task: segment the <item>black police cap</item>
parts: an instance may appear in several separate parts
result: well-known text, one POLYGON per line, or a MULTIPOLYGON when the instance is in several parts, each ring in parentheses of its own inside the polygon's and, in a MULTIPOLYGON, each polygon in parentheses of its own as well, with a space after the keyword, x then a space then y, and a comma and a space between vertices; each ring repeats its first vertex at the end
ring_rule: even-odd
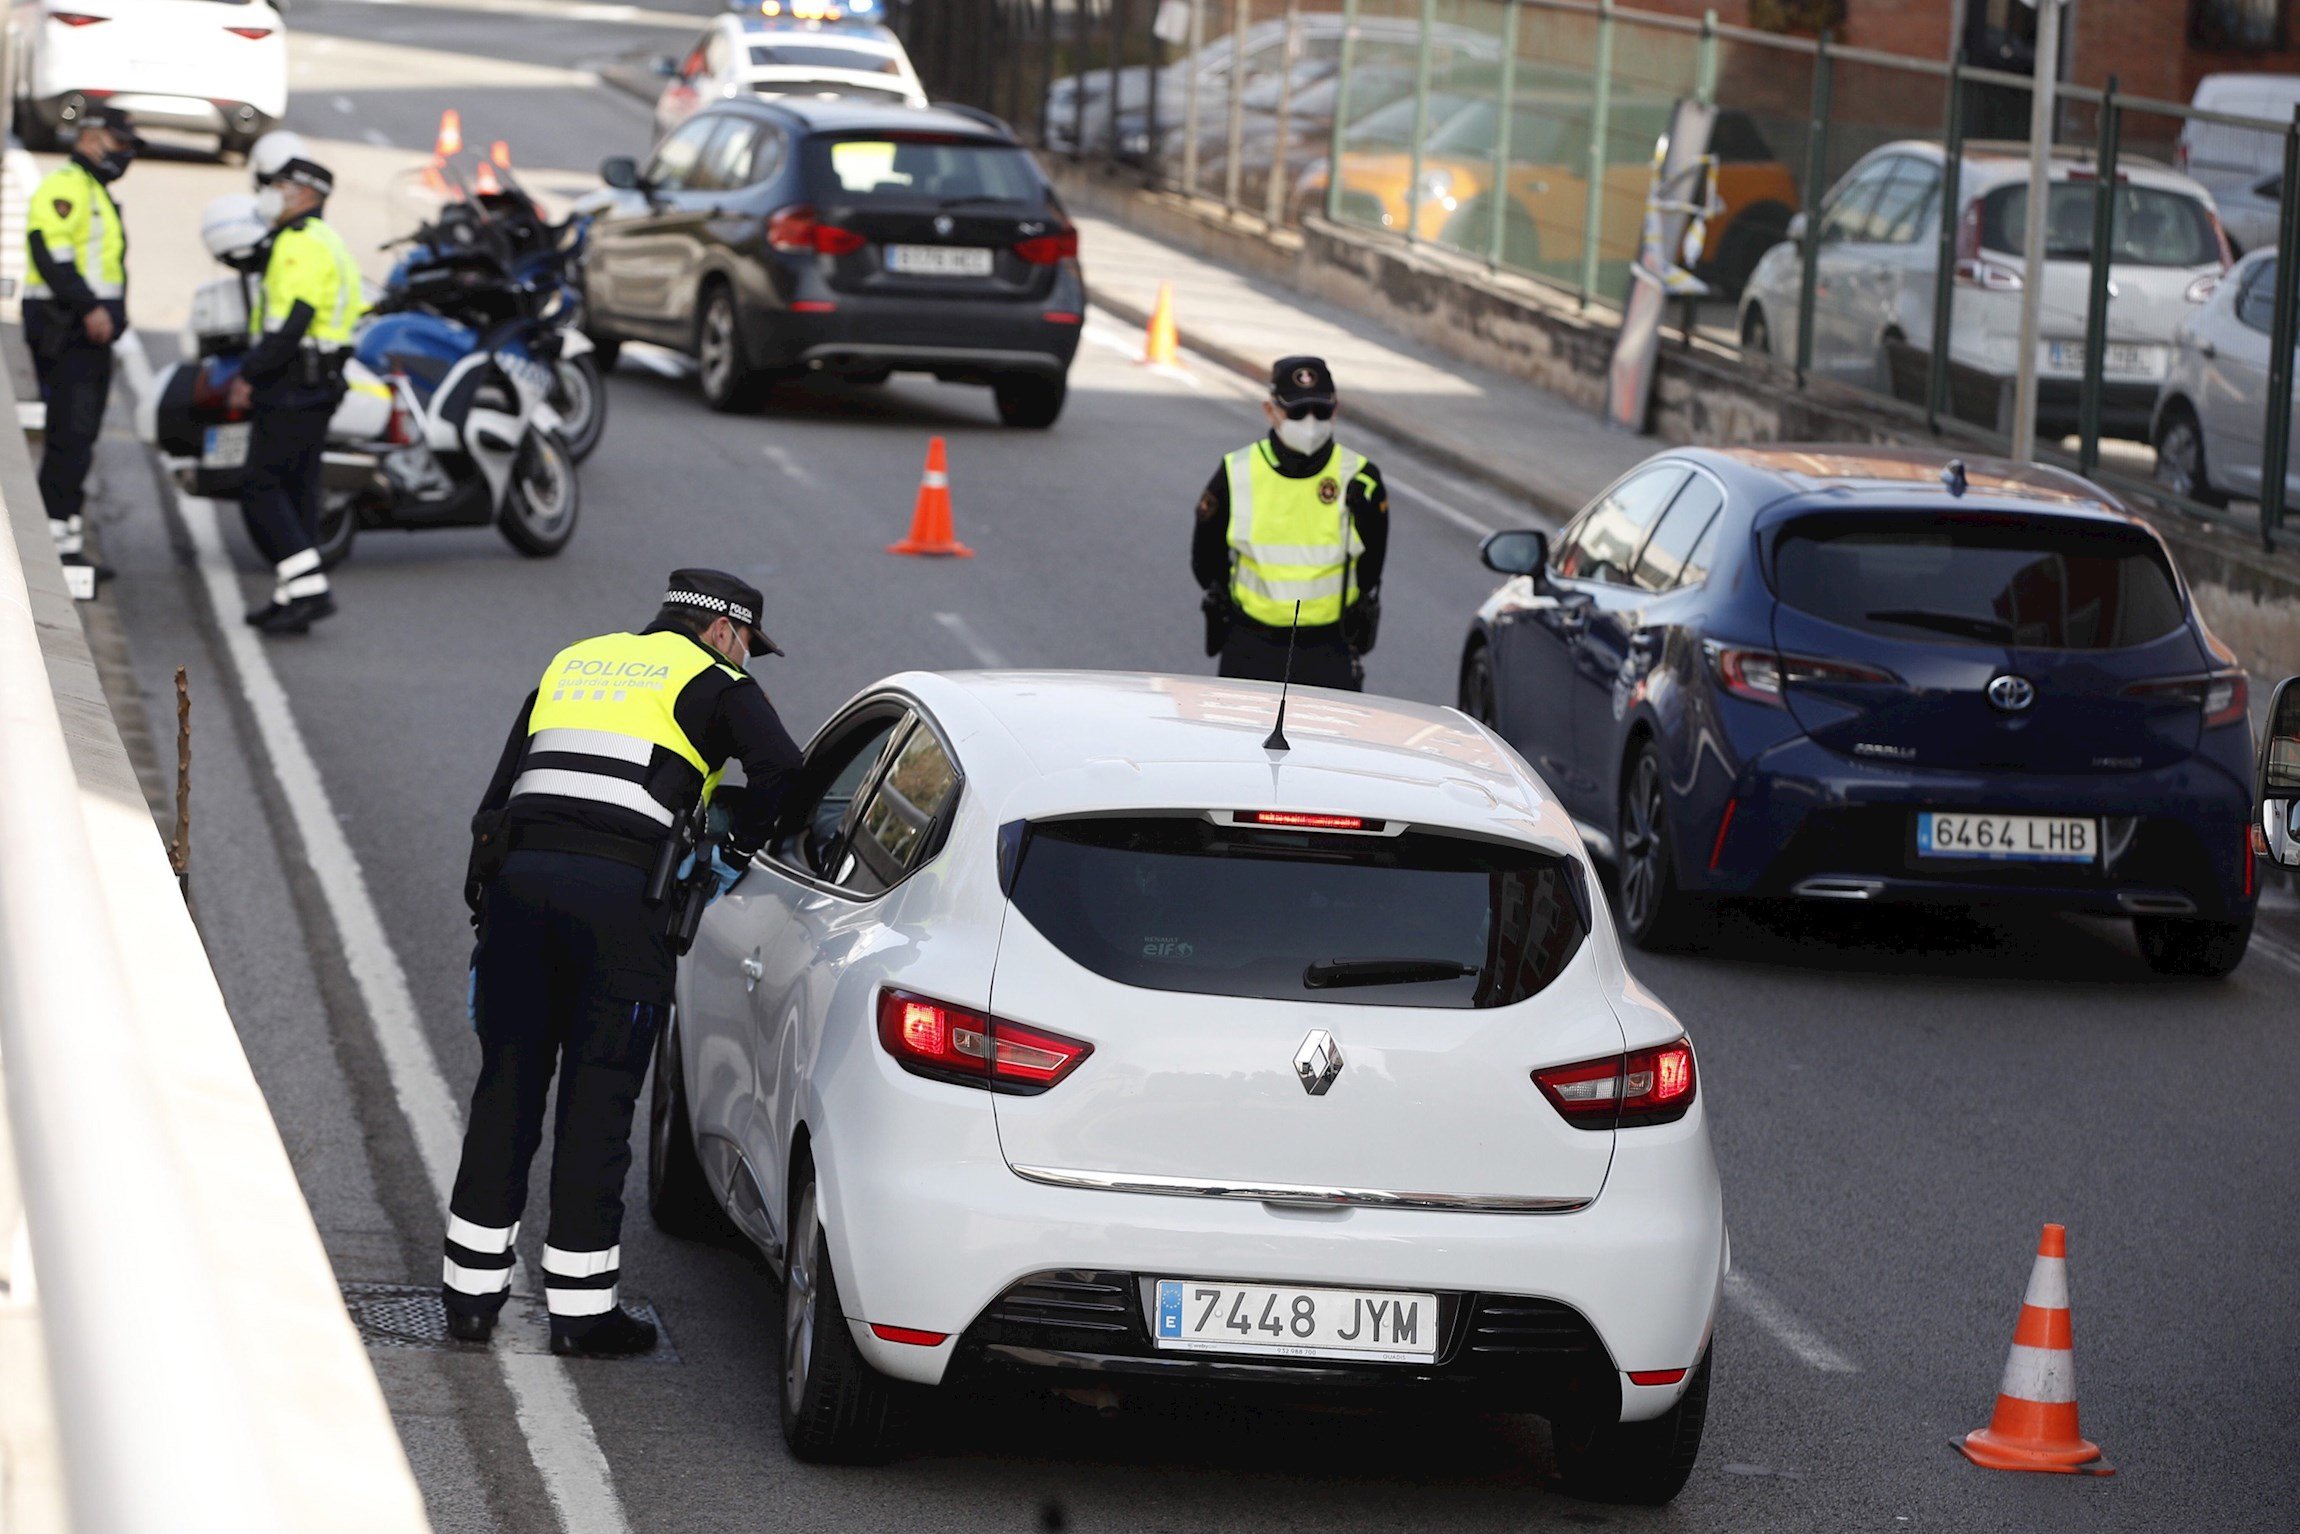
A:
POLYGON ((1271 394, 1282 407, 1303 404, 1334 405, 1336 396, 1333 378, 1324 360, 1313 356, 1291 356, 1278 359, 1272 366, 1271 394))
POLYGON ((662 605, 689 609, 711 617, 725 616, 753 635, 751 648, 779 655, 786 653, 759 627, 764 598, 757 589, 726 572, 702 568, 688 568, 672 571, 662 605))
POLYGON ((273 178, 273 184, 290 183, 306 187, 324 199, 332 194, 335 184, 332 171, 315 161, 297 156, 286 162, 273 178))
POLYGON ((140 151, 146 143, 137 132, 129 114, 118 107, 101 104, 90 104, 81 115, 81 127, 98 127, 123 140, 129 149, 140 151))

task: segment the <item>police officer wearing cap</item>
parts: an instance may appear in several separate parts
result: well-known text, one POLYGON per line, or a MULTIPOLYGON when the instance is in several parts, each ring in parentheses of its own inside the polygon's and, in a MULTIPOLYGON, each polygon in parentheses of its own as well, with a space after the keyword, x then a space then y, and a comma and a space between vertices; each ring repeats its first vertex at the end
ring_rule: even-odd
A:
POLYGON ((472 1017, 483 1051, 447 1227, 442 1291, 453 1336, 484 1342, 506 1298, 527 1185, 554 1071, 560 1078, 543 1274, 555 1353, 618 1357, 651 1349, 656 1329, 618 1307, 619 1239, 633 1106, 672 1000, 676 955, 669 928, 678 900, 649 902, 649 884, 679 826, 706 800, 713 822, 725 819, 724 852, 712 851, 707 876, 729 888, 767 834, 785 782, 802 757, 761 688, 742 668, 755 652, 783 653, 759 627, 760 592, 722 571, 675 570, 660 609, 645 631, 588 638, 558 653, 520 710, 474 822, 474 852, 466 890, 479 932, 471 986, 472 1017), (721 787, 720 772, 730 757, 743 763, 745 785, 721 787))
POLYGON ((331 172, 313 160, 290 159, 258 195, 259 211, 274 228, 262 284, 263 303, 250 317, 257 340, 232 387, 231 404, 254 412, 240 501, 251 538, 275 569, 271 602, 246 614, 248 622, 270 635, 301 633, 335 612, 335 602, 317 550, 324 443, 330 419, 345 390, 343 374, 357 322, 366 310, 357 265, 344 241, 319 215, 334 186, 331 172))
POLYGON ((1198 502, 1191 560, 1193 574, 1206 593, 1207 654, 1220 656, 1219 675, 1277 681, 1286 675, 1292 644, 1291 678, 1299 684, 1356 690, 1363 686, 1362 656, 1373 648, 1378 620, 1378 593, 1388 539, 1388 504, 1380 473, 1369 460, 1332 440, 1337 401, 1331 373, 1320 358, 1296 355, 1276 361, 1263 409, 1271 428, 1266 438, 1226 456, 1198 502))
POLYGON ((45 444, 38 481, 58 553, 67 564, 84 565, 84 487, 108 403, 114 341, 126 333, 126 235, 111 188, 143 146, 125 112, 95 104, 87 109, 69 159, 38 183, 27 216, 27 275, 21 316, 46 409, 45 444))

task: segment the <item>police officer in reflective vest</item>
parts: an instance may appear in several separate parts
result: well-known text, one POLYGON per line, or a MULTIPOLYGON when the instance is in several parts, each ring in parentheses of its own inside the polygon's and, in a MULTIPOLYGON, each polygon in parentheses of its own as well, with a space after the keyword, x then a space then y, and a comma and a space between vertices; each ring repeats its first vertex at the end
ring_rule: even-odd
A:
POLYGON ((1192 573, 1206 593, 1207 654, 1220 654, 1220 676, 1279 681, 1287 672, 1289 642, 1293 647, 1291 679, 1299 684, 1356 690, 1363 686, 1362 656, 1373 648, 1378 622, 1378 593, 1388 539, 1387 495, 1375 465, 1331 438, 1337 402, 1332 376, 1321 358, 1294 355, 1275 362, 1264 412, 1272 430, 1264 439, 1226 456, 1198 503, 1192 549, 1192 573))
POLYGON ((707 798, 713 820, 726 817, 725 848, 708 865, 719 889, 731 886, 767 833, 784 783, 801 756, 760 686, 742 668, 753 652, 782 653, 759 627, 760 593, 722 571, 675 570, 657 616, 643 632, 601 635, 561 650, 521 709, 475 820, 469 898, 479 931, 472 981, 472 1014, 483 1052, 446 1231, 443 1289, 452 1334, 461 1340, 486 1341, 508 1292, 530 1165, 541 1139, 546 1096, 556 1069, 560 1077, 543 1276, 555 1353, 618 1357, 651 1349, 656 1329, 618 1306, 619 1240, 633 1106, 672 1000, 676 957, 669 927, 677 900, 648 903, 648 884, 677 825, 707 798), (745 786, 718 786, 727 759, 743 763, 745 786))
POLYGON ((274 227, 259 309, 251 313, 251 330, 258 338, 232 388, 232 404, 254 411, 240 504, 251 538, 275 569, 271 602, 246 614, 248 622, 270 635, 301 634, 336 609, 317 549, 323 452, 328 423, 345 390, 343 373, 356 323, 366 311, 357 264, 341 237, 318 216, 333 188, 332 174, 318 163, 293 158, 258 195, 259 209, 274 227))
POLYGON ((125 334, 126 240, 120 213, 109 189, 143 146, 125 112, 99 105, 88 107, 70 158, 39 182, 27 215, 27 271, 22 318, 46 410, 45 441, 39 484, 58 553, 66 563, 84 565, 84 489, 108 402, 114 341, 125 334))

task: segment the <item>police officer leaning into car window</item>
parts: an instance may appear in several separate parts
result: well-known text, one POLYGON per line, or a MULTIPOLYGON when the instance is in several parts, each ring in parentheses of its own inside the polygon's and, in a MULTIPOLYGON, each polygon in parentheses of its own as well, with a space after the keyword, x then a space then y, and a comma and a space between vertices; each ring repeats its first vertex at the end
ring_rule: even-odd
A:
POLYGON ((247 613, 247 622, 269 635, 300 634, 337 609, 318 549, 324 443, 330 419, 345 393, 344 373, 356 324, 366 310, 357 264, 343 239, 319 216, 334 185, 332 173, 315 161, 290 159, 258 195, 258 209, 274 228, 262 285, 263 305, 249 317, 257 342, 244 359, 229 396, 233 409, 253 410, 240 507, 252 540, 274 568, 274 589, 269 603, 247 613))
POLYGON ((84 547, 84 486, 108 404, 114 341, 126 333, 126 236, 111 188, 144 145, 124 111, 94 104, 86 110, 71 157, 39 182, 27 214, 27 272, 21 317, 46 409, 45 442, 38 482, 58 554, 66 564, 88 565, 84 547))
POLYGON ((1324 360, 1295 355, 1277 360, 1263 409, 1271 428, 1266 438, 1226 456, 1198 502, 1191 560, 1193 574, 1205 592, 1207 654, 1220 656, 1220 676, 1277 681, 1287 674, 1289 642, 1293 643, 1291 678, 1298 684, 1356 690, 1363 686, 1362 657, 1373 648, 1379 616, 1378 593, 1388 539, 1387 493, 1375 465, 1331 437, 1337 402, 1333 380, 1324 360))
POLYGON ((474 846, 466 892, 478 930, 470 1004, 483 1055, 446 1228, 443 1293, 453 1336, 484 1342, 506 1298, 531 1161, 541 1140, 545 1100, 556 1069, 560 1079, 543 1272, 554 1352, 617 1357, 651 1349, 656 1329, 618 1307, 619 1239, 633 1106, 672 998, 676 956, 670 929, 681 900, 647 898, 678 827, 707 799, 712 821, 725 820, 724 843, 694 875, 730 888, 766 835, 785 783, 801 756, 763 690, 742 668, 754 652, 782 653, 759 627, 760 592, 722 571, 675 570, 659 612, 645 631, 589 638, 558 652, 519 712, 473 824, 474 846), (722 788, 718 776, 730 757, 741 762, 748 782, 722 788))

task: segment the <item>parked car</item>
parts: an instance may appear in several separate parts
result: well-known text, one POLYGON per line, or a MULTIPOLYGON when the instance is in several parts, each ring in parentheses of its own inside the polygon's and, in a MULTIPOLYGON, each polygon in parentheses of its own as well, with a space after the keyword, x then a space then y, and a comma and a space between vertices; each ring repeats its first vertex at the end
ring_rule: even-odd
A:
POLYGON ((1495 534, 1483 555, 1506 579, 1473 619, 1460 668, 1462 708, 1493 725, 1553 783, 1586 839, 1618 868, 1622 928, 1648 947, 1686 941, 1716 896, 2020 906, 2130 918, 2145 961, 2164 972, 2220 976, 2237 966, 2250 936, 2256 893, 2248 836, 2252 771, 2245 670, 2204 625, 2159 536, 2102 489, 2065 471, 1933 452, 1825 446, 1669 451, 1609 487, 1549 543, 1537 532, 1495 534))
POLYGON ((1550 792, 1492 733, 1441 707, 1308 689, 1291 692, 1283 753, 1265 749, 1280 697, 1272 684, 1122 673, 977 672, 895 676, 844 707, 810 746, 778 828, 737 886, 707 910, 655 1062, 648 1198, 659 1226, 694 1236, 729 1218, 785 1275, 782 1426, 800 1458, 852 1460, 890 1447, 889 1389, 1000 1376, 1089 1387, 1269 1391, 1363 1403, 1392 1397, 1548 1414, 1566 1487, 1622 1500, 1666 1501, 1684 1484, 1699 1449, 1726 1238, 1695 1053, 1681 1023, 1628 976, 1581 843, 1550 792))
MULTIPOLYGON (((1857 162, 1821 204, 1811 367, 1819 375, 1912 399, 1920 392, 1931 347, 1944 149, 1937 143, 1912 140, 1886 144, 1857 162)), ((2111 251, 2111 282, 2100 425, 2109 434, 2146 440, 2177 324, 2213 291, 2232 259, 2207 191, 2188 178, 2128 155, 2119 159, 2111 251)), ((2009 429, 2017 361, 2029 168, 2026 144, 1974 142, 1963 154, 1949 357, 1957 414, 2003 431, 2009 429)), ((2051 161, 2038 365, 2038 431, 2053 439, 2077 431, 2097 174, 2090 156, 2055 149, 2051 161)), ((1742 294, 1739 329, 1745 350, 1782 360, 1796 356, 1804 226, 1793 222, 1789 239, 1765 254, 1742 294)))
POLYGON ((242 154, 285 113, 288 95, 286 40, 281 12, 265 0, 38 0, 11 8, 7 21, 13 64, 12 99, 17 129, 29 149, 52 150, 76 127, 91 98, 129 112, 140 126, 216 134, 220 153, 242 154))
POLYGON ((749 409, 775 379, 820 371, 875 383, 898 370, 991 387, 1006 425, 1048 427, 1059 416, 1086 306, 1076 231, 1035 162, 1002 125, 971 111, 786 98, 723 102, 679 125, 642 168, 628 157, 608 160, 600 174, 615 195, 596 214, 583 264, 585 329, 602 348, 642 339, 694 354, 703 395, 715 410, 749 409))
POLYGON ((2190 105, 2203 111, 2262 119, 2258 129, 2188 119, 2182 121, 2175 164, 2210 192, 2233 244, 2242 252, 2273 246, 2277 243, 2284 129, 2300 102, 2300 75, 2222 73, 2200 79, 2190 105))
POLYGON ((2255 784, 2260 851, 2285 868, 2300 868, 2300 677, 2288 677, 2277 684, 2271 695, 2255 784))
MULTIPOLYGON (((2263 488, 2264 436, 2278 252, 2269 248, 2243 258, 2216 291, 2182 320, 2175 333, 2167 375, 2159 390, 2151 437, 2157 448, 2155 478, 2169 490, 2212 506, 2224 506, 2231 497, 2258 498, 2263 488)), ((2287 470, 2287 494, 2300 504, 2300 462, 2287 470)))
POLYGON ((883 104, 927 105, 929 99, 900 41, 890 28, 876 22, 876 10, 855 11, 841 5, 809 10, 805 18, 783 12, 778 0, 776 15, 757 7, 714 17, 685 55, 659 62, 668 79, 655 107, 657 133, 665 133, 713 102, 747 95, 829 97, 883 104))

